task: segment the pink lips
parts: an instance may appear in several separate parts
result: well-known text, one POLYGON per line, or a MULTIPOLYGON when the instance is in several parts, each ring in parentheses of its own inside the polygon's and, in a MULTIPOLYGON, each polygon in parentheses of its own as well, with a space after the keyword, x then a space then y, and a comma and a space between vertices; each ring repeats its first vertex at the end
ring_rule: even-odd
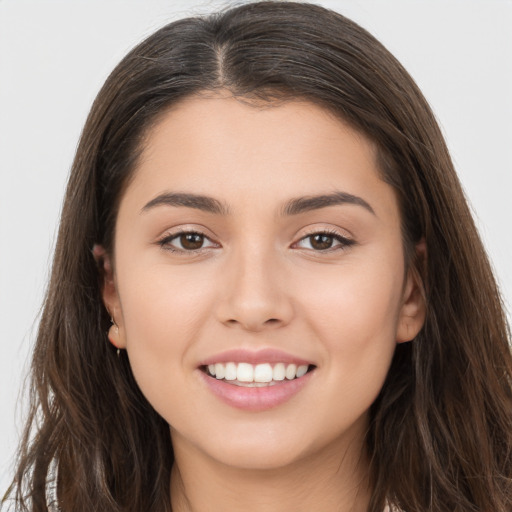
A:
POLYGON ((240 349, 236 349, 220 353, 201 362, 198 371, 200 377, 209 390, 219 399, 226 404, 235 408, 254 412, 267 410, 285 403, 298 393, 311 379, 315 372, 309 372, 299 378, 280 381, 270 386, 260 387, 241 387, 223 380, 219 380, 207 374, 202 368, 211 364, 232 362, 236 363, 245 362, 254 365, 264 363, 281 363, 301 365, 308 365, 313 363, 278 350, 270 349, 265 349, 257 351, 251 351, 240 349))

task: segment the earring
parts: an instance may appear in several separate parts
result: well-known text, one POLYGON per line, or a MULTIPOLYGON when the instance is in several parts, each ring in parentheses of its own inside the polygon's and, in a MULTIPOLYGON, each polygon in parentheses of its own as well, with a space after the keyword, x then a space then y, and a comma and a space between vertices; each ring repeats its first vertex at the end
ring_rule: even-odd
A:
POLYGON ((110 327, 107 333, 107 336, 111 344, 117 349, 116 353, 118 358, 120 357, 120 348, 118 347, 117 346, 116 342, 119 335, 119 328, 115 322, 112 316, 111 315, 110 320, 112 325, 110 327))
POLYGON ((117 325, 112 316, 111 315, 110 320, 111 322, 113 327, 115 328, 116 334, 120 333, 119 332, 119 329, 117 325))
POLYGON ((119 328, 114 319, 107 307, 107 311, 110 317, 111 327, 110 325, 109 329, 107 333, 107 336, 110 342, 116 349, 116 354, 118 359, 120 358, 121 350, 117 345, 116 343, 117 339, 119 336, 119 328), (114 333, 112 333, 113 328, 114 329, 114 333))

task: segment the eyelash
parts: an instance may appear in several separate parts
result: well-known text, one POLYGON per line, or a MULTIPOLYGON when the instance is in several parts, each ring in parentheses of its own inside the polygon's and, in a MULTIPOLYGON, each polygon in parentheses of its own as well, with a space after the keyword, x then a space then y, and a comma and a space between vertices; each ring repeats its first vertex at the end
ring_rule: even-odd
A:
MULTIPOLYGON (((211 241, 208 236, 198 231, 190 230, 184 230, 166 236, 157 242, 160 247, 165 250, 182 255, 195 255, 200 254, 209 248, 218 245, 211 241), (185 235, 196 235, 201 237, 205 240, 208 240, 212 245, 208 247, 202 247, 190 250, 177 248, 171 245, 171 241, 178 239, 185 235)), ((302 237, 299 241, 294 243, 294 246, 301 242, 316 236, 325 236, 333 239, 339 243, 339 245, 320 250, 310 249, 305 249, 320 253, 329 253, 346 249, 355 244, 355 241, 340 235, 336 230, 322 230, 318 231, 313 231, 302 237)))
POLYGON ((339 245, 325 249, 321 250, 307 249, 319 253, 329 253, 342 250, 345 250, 349 247, 355 244, 355 241, 343 236, 334 230, 321 230, 319 231, 313 231, 307 234, 301 238, 298 242, 294 243, 294 246, 301 242, 305 240, 310 239, 315 236, 325 236, 333 239, 339 243, 339 245))
POLYGON ((185 235, 197 235, 210 242, 215 245, 205 234, 199 231, 191 230, 183 230, 166 236, 157 242, 160 247, 165 250, 182 255, 193 255, 200 254, 210 247, 203 247, 196 249, 190 250, 177 248, 172 246, 171 242, 185 235))

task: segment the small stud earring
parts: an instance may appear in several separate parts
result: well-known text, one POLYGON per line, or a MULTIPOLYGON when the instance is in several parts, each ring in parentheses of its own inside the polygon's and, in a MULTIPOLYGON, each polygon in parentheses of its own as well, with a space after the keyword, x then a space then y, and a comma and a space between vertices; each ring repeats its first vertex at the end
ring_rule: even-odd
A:
POLYGON ((111 325, 107 332, 107 336, 111 344, 115 346, 116 348, 117 357, 120 358, 120 350, 117 346, 117 336, 119 336, 119 328, 117 324, 115 322, 112 316, 110 317, 111 325), (112 331, 114 327, 115 337, 113 336, 112 331))
POLYGON ((115 328, 117 334, 119 331, 119 329, 117 325, 112 316, 111 315, 110 320, 112 324, 115 328))

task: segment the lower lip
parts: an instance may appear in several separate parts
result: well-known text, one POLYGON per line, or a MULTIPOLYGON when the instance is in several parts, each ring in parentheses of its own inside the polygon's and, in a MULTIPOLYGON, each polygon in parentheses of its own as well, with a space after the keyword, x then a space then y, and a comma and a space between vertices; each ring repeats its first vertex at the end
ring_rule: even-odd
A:
POLYGON ((223 380, 219 380, 206 374, 206 373, 198 369, 203 380, 211 392, 223 402, 232 407, 249 411, 262 411, 276 407, 286 402, 299 392, 309 381, 314 370, 307 373, 302 377, 291 380, 285 380, 271 386, 259 387, 246 387, 230 384, 223 380))

